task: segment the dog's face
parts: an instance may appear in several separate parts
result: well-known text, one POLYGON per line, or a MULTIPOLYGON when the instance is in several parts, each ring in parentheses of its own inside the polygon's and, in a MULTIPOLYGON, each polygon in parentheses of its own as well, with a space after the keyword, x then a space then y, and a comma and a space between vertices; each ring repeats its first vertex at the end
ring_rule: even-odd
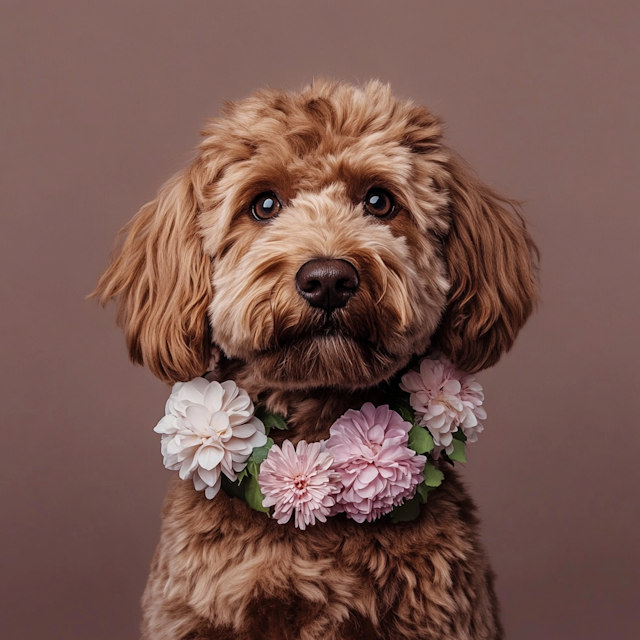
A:
POLYGON ((218 180, 212 180, 203 192, 204 209, 199 220, 204 250, 213 262, 213 296, 210 313, 213 340, 229 356, 251 362, 257 374, 276 386, 366 386, 392 375, 411 355, 425 350, 442 314, 448 288, 447 270, 438 238, 447 234, 446 201, 425 172, 424 160, 405 144, 389 112, 391 106, 389 94, 371 95, 358 106, 350 92, 342 108, 323 97, 304 101, 285 100, 271 93, 238 106, 225 121, 213 123, 202 146, 220 160, 220 128, 242 148, 243 156, 227 164, 218 180))
POLYGON ((210 340, 228 356, 246 362, 266 388, 290 388, 329 386, 348 388, 370 386, 388 378, 435 342, 457 364, 471 371, 493 363, 510 345, 536 299, 532 265, 533 246, 517 214, 507 211, 502 200, 468 174, 441 144, 440 122, 425 109, 395 100, 386 86, 371 82, 363 88, 320 82, 297 94, 266 90, 227 108, 225 116, 208 125, 197 157, 187 171, 175 177, 133 220, 121 252, 97 288, 105 300, 120 294, 120 320, 126 329, 132 356, 169 381, 191 379, 205 370, 210 340))

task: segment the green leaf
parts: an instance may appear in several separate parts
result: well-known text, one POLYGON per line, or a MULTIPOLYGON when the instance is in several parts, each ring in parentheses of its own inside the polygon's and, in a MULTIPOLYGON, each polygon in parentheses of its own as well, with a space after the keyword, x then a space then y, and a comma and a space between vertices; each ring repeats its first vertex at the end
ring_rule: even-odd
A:
POLYGON ((425 482, 423 482, 418 485, 417 490, 417 494, 421 496, 423 502, 426 502, 427 500, 428 493, 434 489, 434 487, 427 486, 425 482))
POLYGON ((265 460, 271 447, 273 446, 274 442, 271 438, 268 438, 266 444, 261 447, 257 447, 253 449, 252 453, 249 459, 259 465, 265 460))
POLYGON ((463 431, 461 429, 457 429, 459 430, 453 433, 453 438, 463 442, 466 442, 467 438, 463 431))
POLYGON ((415 413, 410 403, 410 395, 398 388, 394 391, 386 394, 386 398, 391 409, 394 410, 400 414, 404 420, 414 424, 416 424, 415 413))
POLYGON ((431 452, 434 448, 434 443, 433 438, 429 432, 424 428, 417 425, 414 425, 409 432, 407 446, 419 454, 423 454, 431 452))
POLYGON ((237 474, 238 484, 240 484, 245 477, 250 476, 258 477, 260 469, 260 465, 266 458, 271 447, 273 446, 274 442, 271 438, 268 438, 266 444, 261 447, 257 447, 253 449, 251 454, 244 469, 237 474))
POLYGON ((420 495, 416 494, 413 498, 396 507, 391 513, 391 518, 393 523, 406 522, 411 521, 416 519, 420 513, 420 506, 422 499, 420 495))
POLYGON ((246 501, 252 508, 262 512, 269 513, 269 508, 261 506, 264 498, 263 493, 262 495, 256 476, 251 475, 246 483, 245 496, 246 501))
POLYGON ((245 501, 245 491, 244 487, 239 486, 239 481, 234 482, 230 480, 223 474, 221 480, 221 485, 223 490, 230 496, 245 501))
POLYGON ((259 407, 255 412, 255 416, 262 421, 265 426, 265 431, 267 435, 272 428, 280 430, 287 430, 287 425, 285 419, 278 414, 269 411, 262 407, 259 407))
POLYGON ((396 411, 408 422, 415 425, 416 419, 416 413, 413 409, 409 400, 409 394, 402 392, 402 396, 398 394, 390 398, 389 406, 396 411))
POLYGON ((448 454, 448 457, 453 461, 464 463, 467 462, 465 450, 465 445, 462 441, 454 439, 452 442, 454 448, 453 452, 448 454))
POLYGON ((252 453, 247 462, 245 469, 248 474, 257 478, 260 470, 260 465, 266 458, 271 447, 273 446, 274 442, 271 438, 268 438, 266 444, 261 447, 257 447, 252 450, 252 453))
POLYGON ((254 448, 251 455, 247 461, 247 464, 243 470, 237 474, 238 484, 240 484, 243 479, 249 475, 257 477, 260 469, 260 465, 266 458, 271 447, 273 446, 274 442, 271 438, 268 438, 266 444, 261 447, 254 448))
POLYGON ((415 415, 410 407, 399 405, 391 408, 396 410, 401 416, 404 420, 411 423, 411 424, 415 424, 415 415))
POLYGON ((425 466, 423 474, 425 479, 426 486, 433 488, 440 486, 444 479, 444 474, 440 471, 431 463, 427 462, 425 466))

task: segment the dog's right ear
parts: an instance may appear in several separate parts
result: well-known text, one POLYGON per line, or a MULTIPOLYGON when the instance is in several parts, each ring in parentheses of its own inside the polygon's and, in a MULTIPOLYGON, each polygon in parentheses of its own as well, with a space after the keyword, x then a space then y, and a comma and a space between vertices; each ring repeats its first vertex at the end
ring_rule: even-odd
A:
POLYGON ((117 322, 124 330, 131 360, 149 368, 156 376, 167 382, 187 381, 203 374, 206 370, 210 355, 210 342, 207 310, 212 298, 211 262, 203 251, 197 223, 198 209, 193 186, 188 171, 175 176, 162 187, 156 199, 144 206, 122 230, 121 235, 126 236, 121 246, 115 250, 111 264, 101 278, 92 296, 98 297, 103 305, 117 297, 117 322))

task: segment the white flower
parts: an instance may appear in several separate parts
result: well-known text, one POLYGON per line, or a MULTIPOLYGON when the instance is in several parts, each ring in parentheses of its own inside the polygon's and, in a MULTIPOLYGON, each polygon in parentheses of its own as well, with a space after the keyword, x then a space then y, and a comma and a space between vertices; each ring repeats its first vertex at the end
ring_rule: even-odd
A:
POLYGON ((483 426, 479 420, 486 419, 486 413, 482 405, 484 398, 482 387, 476 380, 475 376, 457 370, 442 356, 435 359, 424 358, 420 363, 419 371, 410 371, 402 377, 400 387, 405 391, 410 393, 410 402, 420 421, 420 425, 425 426, 433 436, 436 447, 435 456, 444 448, 450 454, 453 450, 453 435, 460 427, 470 443, 477 441, 477 434, 483 431, 483 426))
POLYGON ((231 480, 236 480, 236 473, 243 469, 254 447, 263 446, 267 441, 263 423, 253 415, 254 407, 247 392, 239 388, 233 381, 209 382, 203 378, 197 378, 189 382, 175 384, 166 405, 165 415, 153 430, 162 435, 161 447, 165 468, 178 471, 183 480, 193 478, 195 489, 204 490, 207 498, 211 499, 219 492, 222 472, 231 480))

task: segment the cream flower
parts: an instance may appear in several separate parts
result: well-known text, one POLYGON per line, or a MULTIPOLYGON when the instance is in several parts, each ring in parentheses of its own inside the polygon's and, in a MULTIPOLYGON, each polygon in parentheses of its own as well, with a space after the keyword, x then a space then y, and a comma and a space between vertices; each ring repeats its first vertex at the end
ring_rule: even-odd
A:
POLYGON ((162 435, 161 447, 165 468, 178 471, 181 479, 192 479, 197 490, 204 490, 207 498, 211 499, 219 492, 222 472, 231 480, 236 480, 236 473, 243 469, 254 447, 263 446, 267 441, 263 423, 253 415, 254 407, 247 392, 239 388, 233 381, 209 382, 203 378, 197 378, 189 382, 175 384, 166 405, 165 415, 153 430, 162 435))
POLYGON ((456 370, 448 360, 440 356, 436 359, 424 358, 420 363, 419 371, 410 371, 401 378, 400 388, 410 393, 410 403, 418 417, 420 425, 425 426, 433 436, 436 447, 435 454, 444 449, 450 454, 453 450, 453 435, 460 427, 470 443, 477 441, 477 434, 483 431, 481 420, 486 418, 486 413, 482 405, 484 398, 482 387, 476 380, 475 376, 456 370))

